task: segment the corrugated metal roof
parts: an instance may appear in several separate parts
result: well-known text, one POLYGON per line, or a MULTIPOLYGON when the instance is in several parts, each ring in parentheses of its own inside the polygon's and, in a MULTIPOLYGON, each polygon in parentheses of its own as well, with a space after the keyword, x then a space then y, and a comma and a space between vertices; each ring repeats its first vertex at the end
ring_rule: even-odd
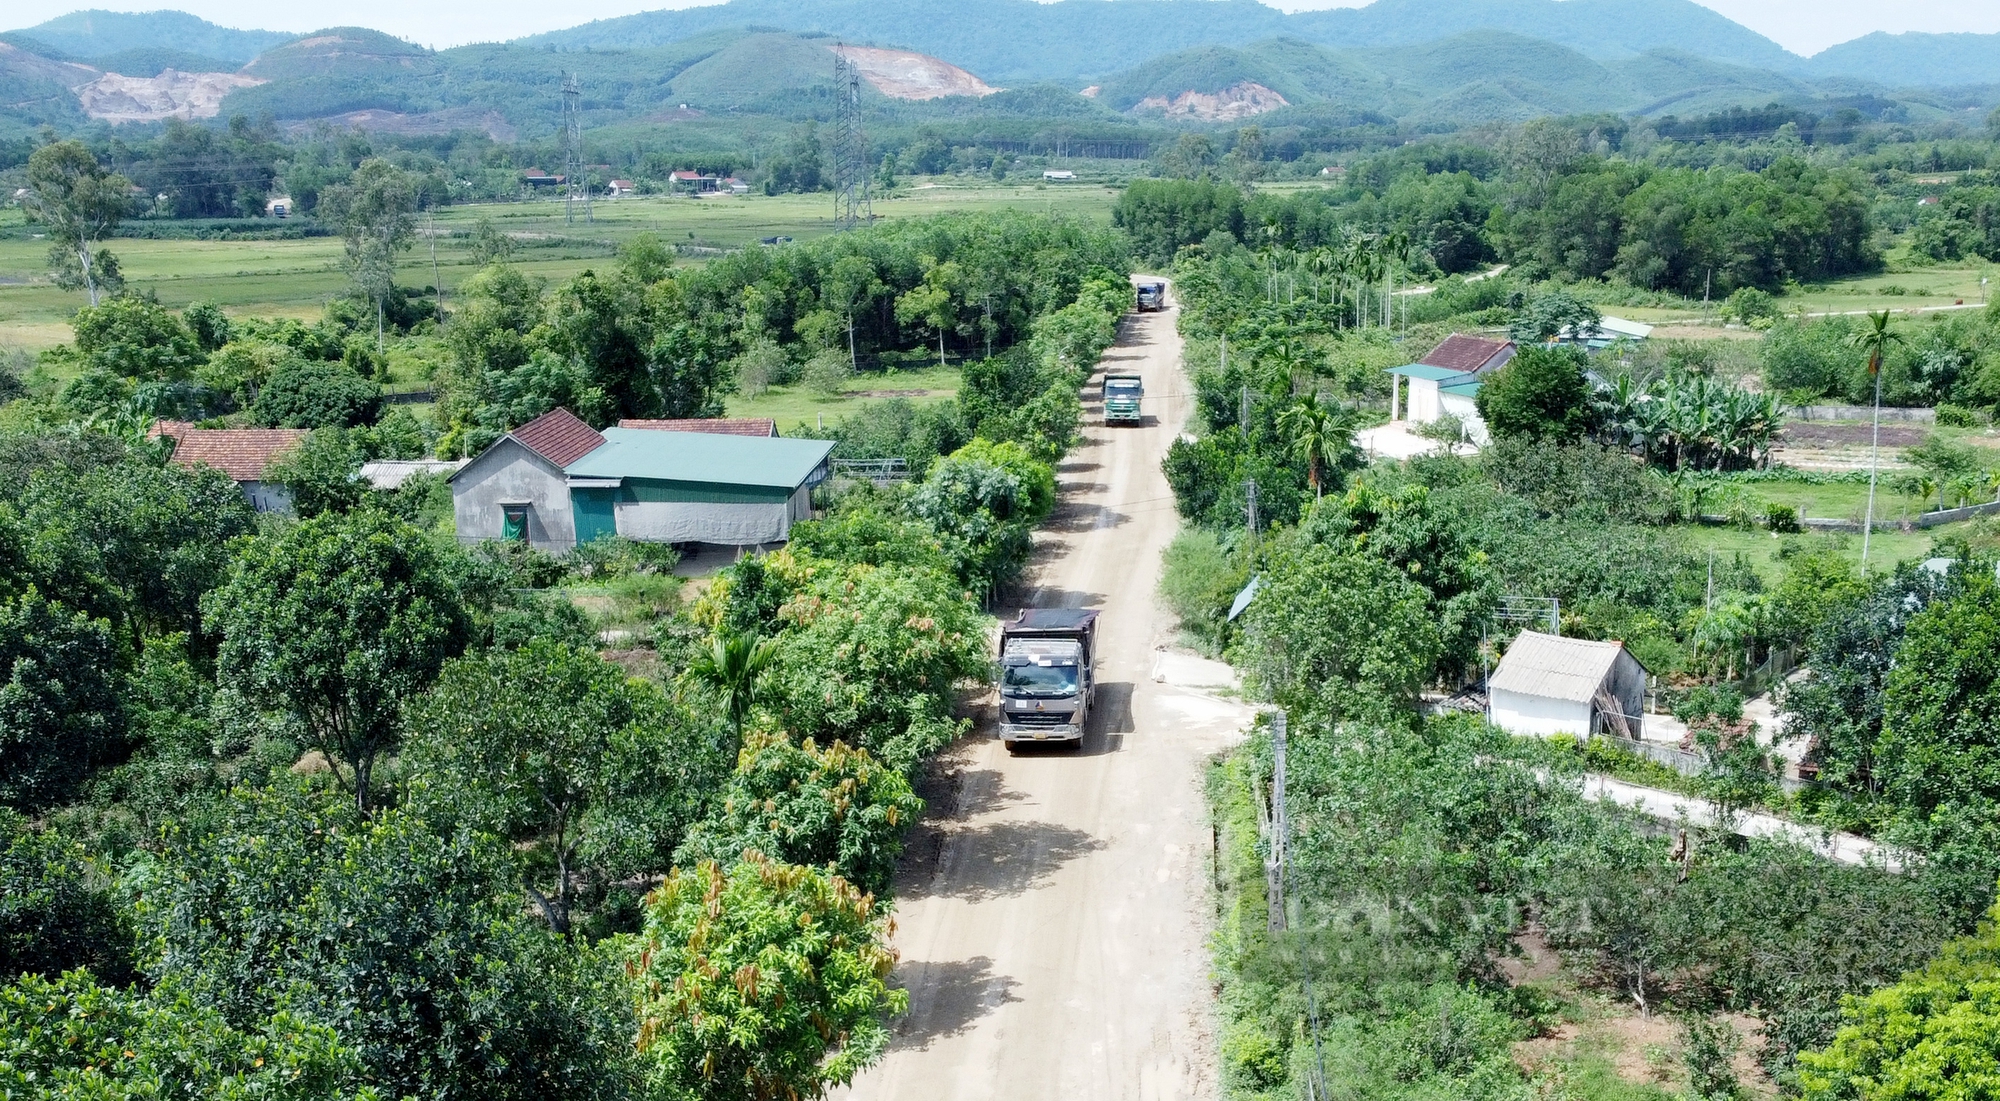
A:
POLYGON ((450 475, 465 465, 468 460, 376 460, 361 464, 359 476, 376 489, 396 489, 411 477, 419 473, 450 475))
POLYGON ((1426 380, 1443 382, 1448 381, 1470 381, 1471 377, 1467 372, 1426 364, 1418 363, 1388 369, 1385 373, 1426 380))
POLYGON ((832 441, 753 437, 640 429, 612 428, 602 434, 607 444, 565 467, 570 476, 624 478, 795 489, 806 484, 825 462, 834 445, 832 441))
POLYGON ((509 433, 519 442, 558 467, 564 467, 603 445, 607 439, 565 408, 558 407, 509 433))
POLYGON ((1623 648, 1622 643, 1574 639, 1524 630, 1514 641, 1489 678, 1488 689, 1573 702, 1590 702, 1611 673, 1623 648))
POLYGON ((617 427, 627 429, 705 433, 759 437, 775 437, 779 435, 776 419, 770 418, 629 419, 628 419, 619 420, 617 427))
POLYGON ((1481 388, 1484 380, 1480 378, 1475 377, 1463 382, 1441 384, 1440 393, 1468 397, 1475 396, 1481 388))
POLYGON ((1486 339, 1463 334, 1452 334, 1423 357, 1421 363, 1468 373, 1474 373, 1498 366, 1511 359, 1514 347, 1511 341, 1486 339))

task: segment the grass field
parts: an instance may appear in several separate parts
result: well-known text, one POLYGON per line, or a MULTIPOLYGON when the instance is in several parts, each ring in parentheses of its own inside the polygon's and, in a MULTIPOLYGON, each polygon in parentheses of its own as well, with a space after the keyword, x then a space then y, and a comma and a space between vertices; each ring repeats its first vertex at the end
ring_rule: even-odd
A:
POLYGON ((781 432, 792 436, 800 425, 813 432, 853 413, 865 401, 889 397, 903 397, 920 404, 955 399, 961 379, 959 367, 940 368, 934 364, 922 371, 865 372, 852 378, 839 395, 822 395, 800 385, 771 387, 758 396, 730 395, 727 415, 734 417, 770 417, 777 420, 781 432))
MULTIPOLYGON (((649 231, 668 241, 727 249, 751 246, 764 237, 812 238, 834 232, 830 194, 776 196, 634 197, 593 202, 593 221, 565 221, 563 204, 555 200, 448 207, 437 214, 436 268, 425 236, 401 258, 399 282, 419 287, 439 281, 447 292, 474 273, 467 234, 484 217, 518 241, 512 262, 522 270, 557 280, 611 260, 622 243, 649 231)), ((347 289, 341 241, 331 238, 271 241, 113 239, 105 244, 118 256, 129 285, 177 308, 202 300, 216 300, 233 314, 257 316, 316 316, 328 299, 347 289)), ((36 237, 18 209, 0 211, 0 346, 36 351, 69 339, 68 316, 85 301, 82 293, 62 291, 45 282, 47 242, 36 237)), ((1117 191, 1099 185, 974 184, 955 181, 903 187, 872 204, 877 218, 909 218, 949 211, 1018 209, 1050 212, 1107 221, 1117 191)))
MULTIPOLYGON (((1783 577, 1784 565, 1778 554, 1788 542, 1827 547, 1858 564, 1861 558, 1862 542, 1860 535, 1810 533, 1785 537, 1763 530, 1744 530, 1731 526, 1683 526, 1690 545, 1698 550, 1714 550, 1719 561, 1726 561, 1741 553, 1766 582, 1775 583, 1783 577)), ((1869 542, 1869 570, 1883 573, 1906 561, 1917 561, 1928 557, 1934 538, 1963 531, 1967 525, 1956 524, 1925 531, 1876 531, 1869 542)))

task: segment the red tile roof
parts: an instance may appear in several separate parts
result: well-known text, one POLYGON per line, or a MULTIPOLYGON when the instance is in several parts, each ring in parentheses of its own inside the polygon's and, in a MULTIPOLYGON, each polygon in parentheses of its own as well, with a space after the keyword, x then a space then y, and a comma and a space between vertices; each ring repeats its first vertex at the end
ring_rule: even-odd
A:
POLYGON ((183 422, 161 421, 151 431, 151 435, 171 437, 176 441, 171 460, 174 464, 186 468, 205 465, 221 471, 238 483, 263 480, 267 468, 278 456, 296 446, 309 434, 303 429, 240 428, 236 429, 197 429, 183 422))
POLYGON ((622 419, 617 423, 619 428, 761 437, 775 437, 780 435, 774 418, 707 418, 703 419, 622 419))
POLYGON ((510 434, 528 448, 558 467, 564 467, 606 443, 604 437, 565 408, 557 408, 517 428, 510 434))
POLYGON ((1424 364, 1469 373, 1475 373, 1502 365, 1511 358, 1515 349, 1511 341, 1490 340, 1463 334, 1452 334, 1419 361, 1424 364))

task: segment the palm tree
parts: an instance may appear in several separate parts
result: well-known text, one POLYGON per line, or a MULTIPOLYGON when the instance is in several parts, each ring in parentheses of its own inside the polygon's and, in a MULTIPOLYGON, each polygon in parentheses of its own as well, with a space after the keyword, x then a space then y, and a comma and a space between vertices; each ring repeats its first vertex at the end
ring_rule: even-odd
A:
POLYGON ((740 741, 743 727, 755 698, 757 680, 773 661, 778 647, 778 639, 760 639, 754 631, 732 632, 718 629, 705 647, 696 652, 686 671, 696 681, 707 685, 720 694, 734 731, 740 741))
POLYGON ((1352 447, 1351 427, 1345 411, 1320 404, 1316 394, 1309 394, 1298 398, 1278 415, 1276 423, 1279 432, 1289 439, 1295 452, 1307 465, 1308 480, 1318 500, 1323 494, 1325 469, 1352 447))
POLYGON ((1864 531, 1864 539, 1861 559, 1864 570, 1868 560, 1874 503, 1876 494, 1879 461, 1879 422, 1882 362, 1890 346, 1903 341, 1903 336, 1890 327, 1891 315, 1887 309, 1868 315, 1869 324, 1850 338, 1851 345, 1869 353, 1869 369, 1874 381, 1874 393, 1869 492, 1864 531))

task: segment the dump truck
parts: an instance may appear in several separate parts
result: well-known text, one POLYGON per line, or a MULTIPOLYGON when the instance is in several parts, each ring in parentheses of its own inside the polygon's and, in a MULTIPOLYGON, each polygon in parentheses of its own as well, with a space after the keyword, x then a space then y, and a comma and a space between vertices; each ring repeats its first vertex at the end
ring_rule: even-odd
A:
POLYGON ((1011 745, 1024 742, 1082 743, 1094 690, 1094 643, 1098 611, 1066 609, 1026 609, 1000 627, 1000 738, 1011 745))
POLYGON ((1105 379, 1103 389, 1103 415, 1105 424, 1129 423, 1134 425, 1143 423, 1141 408, 1143 393, 1143 382, 1141 376, 1134 374, 1108 374, 1105 379))
POLYGON ((1157 282, 1138 284, 1136 292, 1136 309, 1140 312, 1152 312, 1164 310, 1166 306, 1166 284, 1157 282))

